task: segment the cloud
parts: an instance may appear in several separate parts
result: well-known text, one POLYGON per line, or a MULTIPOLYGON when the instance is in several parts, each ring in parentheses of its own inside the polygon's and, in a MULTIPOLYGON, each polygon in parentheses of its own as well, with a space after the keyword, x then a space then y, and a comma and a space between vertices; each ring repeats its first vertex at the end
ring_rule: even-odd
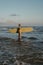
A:
POLYGON ((9 15, 12 16, 18 16, 20 15, 14 14, 9 15))

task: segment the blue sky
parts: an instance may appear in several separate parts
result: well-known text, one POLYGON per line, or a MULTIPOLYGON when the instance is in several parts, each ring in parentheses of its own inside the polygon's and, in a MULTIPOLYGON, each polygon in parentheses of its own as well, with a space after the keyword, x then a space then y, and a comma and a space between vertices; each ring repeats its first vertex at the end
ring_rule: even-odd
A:
POLYGON ((43 0, 0 0, 0 24, 4 25, 2 24, 9 25, 15 25, 19 23, 21 23, 23 25, 43 25, 43 0))

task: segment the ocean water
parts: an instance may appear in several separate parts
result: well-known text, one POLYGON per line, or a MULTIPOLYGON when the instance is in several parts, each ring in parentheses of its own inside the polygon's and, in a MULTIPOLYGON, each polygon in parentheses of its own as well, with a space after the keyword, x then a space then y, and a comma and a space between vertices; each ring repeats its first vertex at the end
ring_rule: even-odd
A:
MULTIPOLYGON (((15 65, 15 63, 17 60, 19 65, 19 62, 21 62, 24 63, 24 65, 43 65, 43 26, 32 26, 33 27, 33 31, 32 32, 23 33, 21 34, 21 41, 23 41, 23 42, 21 42, 22 45, 19 45, 17 44, 15 45, 14 46, 12 45, 12 46, 10 46, 11 45, 10 43, 11 43, 11 40, 4 40, 2 38, 6 37, 6 38, 10 38, 13 39, 17 41, 18 38, 18 34, 16 33, 14 34, 13 33, 10 33, 8 32, 8 29, 14 28, 14 27, 0 27, 0 43, 1 45, 0 45, 0 64, 3 63, 5 60, 8 60, 8 65, 12 64, 11 65, 15 65), (19 61, 17 57, 19 57, 19 61), (16 56, 16 59, 15 59, 16 56), (7 44, 9 44, 7 45, 7 44), (4 59, 3 58, 4 57, 4 59), (7 57, 7 59, 6 58, 7 57), (9 59, 11 59, 9 60, 9 59), (40 59, 42 59, 40 60, 40 59), (15 59, 15 60, 14 60, 15 59), (30 60, 29 59, 30 59, 30 60), (34 60, 35 59, 35 60, 34 60), (4 60, 4 61, 3 61, 4 60), (32 60, 32 61, 31 60, 32 60), (34 60, 34 61, 33 61, 34 60), (3 61, 3 62, 2 61, 3 61), (15 61, 15 62, 14 62, 15 61), (30 61, 30 62, 29 61, 30 61), (11 63, 12 62, 12 63, 11 63)), ((13 41, 13 43, 18 43, 18 42, 15 42, 13 41)), ((23 65, 23 64, 22 65, 23 65)))

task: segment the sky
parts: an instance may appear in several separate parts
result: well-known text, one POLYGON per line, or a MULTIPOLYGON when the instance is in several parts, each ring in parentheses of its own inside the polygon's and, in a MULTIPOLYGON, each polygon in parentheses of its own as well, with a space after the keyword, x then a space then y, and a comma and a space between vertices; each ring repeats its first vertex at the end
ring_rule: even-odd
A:
POLYGON ((16 25, 20 23, 20 24, 25 25, 31 25, 29 26, 34 25, 42 25, 43 27, 43 0, 0 0, 0 25, 16 25))

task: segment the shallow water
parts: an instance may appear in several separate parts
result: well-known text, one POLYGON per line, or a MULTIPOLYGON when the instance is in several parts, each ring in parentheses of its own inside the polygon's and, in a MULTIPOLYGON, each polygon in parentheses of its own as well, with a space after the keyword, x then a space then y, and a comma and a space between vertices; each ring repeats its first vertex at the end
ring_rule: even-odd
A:
POLYGON ((42 32, 43 28, 41 27, 39 28, 38 27, 33 27, 34 29, 38 31, 34 31, 29 33, 22 33, 22 39, 21 40, 22 40, 21 45, 20 44, 18 44, 19 42, 17 42, 17 39, 18 39, 18 34, 17 33, 16 34, 13 34, 8 32, 8 28, 7 29, 4 28, 4 30, 2 28, 0 28, 1 31, 0 31, 0 64, 3 64, 5 60, 6 61, 7 60, 8 65, 9 65, 11 64, 14 65, 15 62, 16 62, 16 60, 19 62, 20 61, 20 62, 24 62, 26 65, 43 65, 43 31, 42 32), (10 38, 10 39, 4 39, 5 38, 7 37, 7 38, 10 38), (37 30, 38 28, 39 30, 37 30), (17 58, 15 59, 15 57, 17 58), (5 37, 3 38, 3 37, 5 37), (40 59, 42 59, 40 60, 40 59), (36 61, 36 60, 38 60, 36 61), (41 29, 41 30, 40 30, 41 29), (3 38, 3 39, 2 39, 3 38), (12 40, 13 39, 13 40, 12 40), (33 60, 33 61, 32 60, 33 60), (39 61, 40 61, 40 62, 39 61))

